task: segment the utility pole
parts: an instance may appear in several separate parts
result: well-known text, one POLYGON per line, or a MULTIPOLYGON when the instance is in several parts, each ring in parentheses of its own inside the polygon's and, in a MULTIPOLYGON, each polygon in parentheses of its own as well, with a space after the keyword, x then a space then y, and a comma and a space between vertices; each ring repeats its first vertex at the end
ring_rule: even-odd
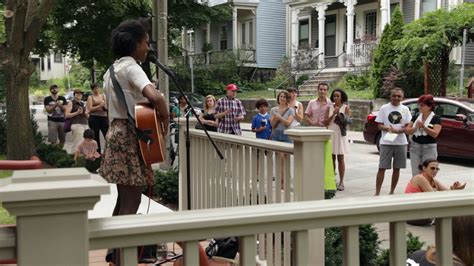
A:
MULTIPOLYGON (((156 40, 157 53, 158 59, 162 64, 167 65, 168 61, 168 51, 167 30, 168 26, 167 21, 168 5, 167 0, 153 0, 153 30, 154 40, 156 40)), ((158 86, 159 90, 163 93, 165 100, 167 104, 167 108, 169 109, 169 83, 168 78, 164 72, 159 68, 157 72, 158 76, 158 86)), ((168 169, 170 166, 170 161, 169 154, 167 151, 165 155, 166 159, 165 163, 161 164, 161 168, 168 169)), ((168 146, 170 135, 169 137, 169 133, 165 138, 166 147, 169 148, 168 146)))
POLYGON ((464 88, 464 80, 465 62, 465 51, 466 47, 467 31, 468 30, 464 29, 463 34, 463 40, 461 50, 461 61, 460 78, 459 93, 459 97, 462 97, 464 88))

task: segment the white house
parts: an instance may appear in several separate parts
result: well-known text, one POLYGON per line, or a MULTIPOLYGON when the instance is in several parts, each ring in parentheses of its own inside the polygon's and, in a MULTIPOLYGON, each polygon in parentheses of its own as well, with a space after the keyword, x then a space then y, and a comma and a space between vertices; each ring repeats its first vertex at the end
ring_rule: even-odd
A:
MULTIPOLYGON (((441 8, 451 8, 463 2, 463 0, 360 0, 320 1, 303 1, 289 0, 287 8, 287 37, 286 49, 288 54, 294 58, 299 56, 303 50, 317 60, 317 68, 337 68, 342 71, 348 71, 348 67, 367 66, 370 62, 372 50, 376 47, 377 42, 380 37, 385 25, 390 22, 391 14, 396 6, 400 6, 406 23, 422 17, 426 13, 441 8)), ((474 65, 474 46, 469 44, 466 53, 466 64, 474 65)), ((461 53, 460 49, 456 48, 451 55, 453 60, 460 64, 461 53)))
POLYGON ((68 57, 61 53, 53 52, 49 54, 42 57, 40 55, 34 54, 31 55, 31 60, 35 66, 37 71, 40 75, 40 80, 59 79, 66 77, 68 71, 70 67, 68 64, 68 57))

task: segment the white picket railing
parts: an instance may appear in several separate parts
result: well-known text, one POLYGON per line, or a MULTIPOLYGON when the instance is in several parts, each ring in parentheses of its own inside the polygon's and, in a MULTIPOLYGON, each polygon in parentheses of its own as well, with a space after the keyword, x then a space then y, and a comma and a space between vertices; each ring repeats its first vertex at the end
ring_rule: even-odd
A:
POLYGON ((371 61, 373 56, 373 52, 375 49, 378 43, 375 41, 371 42, 368 42, 354 43, 352 47, 352 53, 348 54, 348 58, 347 59, 352 66, 366 66, 371 64, 371 61))

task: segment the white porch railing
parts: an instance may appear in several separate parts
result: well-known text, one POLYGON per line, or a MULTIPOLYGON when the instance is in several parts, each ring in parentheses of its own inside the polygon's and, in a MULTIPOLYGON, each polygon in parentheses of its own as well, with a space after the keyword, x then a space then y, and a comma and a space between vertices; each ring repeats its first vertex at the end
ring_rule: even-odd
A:
POLYGON ((377 45, 377 41, 372 41, 370 42, 366 42, 354 43, 352 47, 352 54, 348 54, 348 56, 347 60, 348 60, 350 65, 353 66, 366 66, 371 64, 371 63, 373 52, 377 45))
POLYGON ((310 231, 317 228, 343 227, 344 265, 359 265, 358 224, 390 222, 390 265, 405 265, 406 256, 405 227, 405 220, 429 218, 437 218, 435 234, 437 250, 437 265, 452 265, 452 250, 451 217, 467 215, 474 215, 474 191, 454 191, 377 197, 351 198, 223 208, 148 215, 134 215, 87 220, 87 212, 99 198, 101 194, 107 193, 109 186, 100 180, 95 180, 83 170, 77 169, 59 170, 36 170, 15 172, 15 176, 4 183, 0 189, 0 198, 8 210, 17 217, 16 230, 0 228, 0 260, 16 257, 19 265, 88 265, 88 250, 111 248, 124 248, 123 259, 124 265, 136 265, 137 251, 136 246, 163 242, 182 241, 184 246, 185 265, 198 265, 197 240, 231 235, 240 237, 240 265, 255 265, 256 251, 256 240, 255 235, 276 232, 292 232, 295 240, 293 265, 324 265, 307 259, 314 250, 309 249, 310 231))
MULTIPOLYGON (((225 157, 224 161, 219 159, 212 145, 202 130, 190 130, 191 157, 191 209, 203 209, 267 204, 308 200, 324 199, 324 142, 330 138, 332 131, 321 128, 306 127, 286 131, 295 141, 295 145, 291 144, 253 138, 209 132, 225 157), (294 167, 289 163, 294 156, 294 167)), ((289 265, 291 256, 290 232, 282 234, 260 234, 257 238, 260 244, 258 248, 259 259, 266 261, 268 265, 289 265), (276 258, 275 250, 283 250, 283 256, 276 258)), ((180 145, 180 206, 181 210, 187 209, 186 156, 185 145, 180 145)), ((324 232, 320 230, 313 230, 311 234, 311 248, 319 251, 323 250, 324 244, 323 240, 324 232)), ((180 120, 180 143, 185 143, 184 135, 185 121, 180 120)), ((312 261, 324 259, 324 252, 311 252, 312 261)), ((189 127, 193 128, 197 121, 191 118, 189 127)))

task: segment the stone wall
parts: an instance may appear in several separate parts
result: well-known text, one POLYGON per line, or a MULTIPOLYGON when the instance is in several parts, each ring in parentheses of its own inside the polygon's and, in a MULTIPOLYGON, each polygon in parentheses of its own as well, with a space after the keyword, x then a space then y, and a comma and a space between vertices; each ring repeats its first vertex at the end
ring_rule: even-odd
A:
MULTIPOLYGON (((352 113, 353 124, 350 126, 350 130, 361 131, 363 130, 367 117, 374 108, 374 100, 350 100, 349 103, 352 113)), ((258 113, 258 111, 255 106, 257 99, 247 99, 245 100, 241 100, 246 110, 247 114, 244 121, 250 123, 254 115, 258 113)), ((268 100, 270 106, 269 109, 277 105, 276 100, 268 100)), ((309 100, 304 100, 300 102, 302 102, 305 110, 309 100)))

